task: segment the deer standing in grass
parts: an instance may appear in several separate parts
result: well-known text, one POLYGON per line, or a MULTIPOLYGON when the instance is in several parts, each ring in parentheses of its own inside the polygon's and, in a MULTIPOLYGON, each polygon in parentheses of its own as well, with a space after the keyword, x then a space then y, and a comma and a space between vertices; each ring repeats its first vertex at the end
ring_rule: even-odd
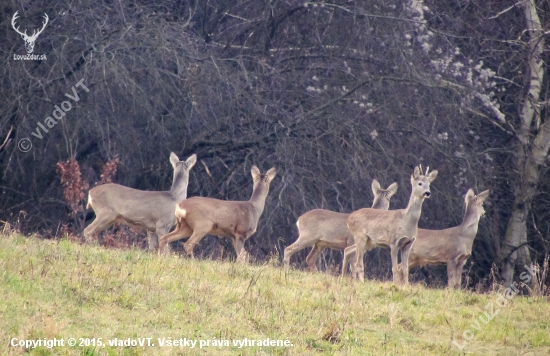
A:
MULTIPOLYGON (((343 250, 354 243, 353 238, 347 226, 347 220, 350 214, 348 213, 340 213, 322 209, 315 209, 307 212, 298 218, 296 225, 299 231, 299 236, 296 242, 286 248, 284 252, 284 257, 283 261, 285 270, 289 268, 291 256, 297 252, 307 247, 314 246, 306 258, 306 262, 308 266, 308 270, 313 271, 317 270, 316 262, 319 256, 327 247, 332 249, 343 250)), ((374 197, 372 209, 388 210, 391 198, 396 192, 398 188, 397 183, 393 183, 386 189, 382 189, 378 181, 376 179, 372 182, 371 187, 374 197)))
MULTIPOLYGON (((408 262, 409 268, 417 266, 423 266, 427 264, 447 264, 448 284, 449 288, 459 289, 461 285, 463 265, 471 255, 473 242, 477 233, 480 218, 485 214, 483 203, 489 195, 491 191, 487 190, 477 195, 470 188, 465 197, 465 211, 463 222, 458 226, 441 230, 432 230, 418 229, 417 238, 411 249, 408 262)), ((401 263, 398 269, 404 273, 401 263)))
POLYGON ((344 252, 344 261, 342 274, 344 274, 350 255, 355 254, 355 262, 353 270, 354 276, 364 282, 364 271, 363 256, 366 251, 378 246, 390 246, 393 280, 396 284, 400 279, 398 275, 398 255, 400 251, 404 274, 403 283, 408 285, 408 255, 417 235, 417 228, 423 201, 431 196, 430 185, 437 176, 437 171, 428 172, 429 167, 423 175, 420 167, 415 167, 411 180, 412 190, 408 205, 405 209, 383 211, 370 208, 361 209, 350 214, 347 223, 356 245, 347 247, 344 252))
POLYGON ((97 218, 84 230, 85 241, 90 243, 97 234, 116 223, 122 223, 129 226, 143 228, 147 230, 148 247, 150 251, 156 250, 160 236, 165 235, 176 223, 174 212, 176 205, 187 197, 187 191, 190 169, 195 165, 197 157, 194 153, 185 161, 181 161, 173 151, 170 155, 170 161, 174 169, 172 186, 170 191, 143 191, 112 183, 97 186, 90 190, 88 199, 87 208, 93 208, 97 218))
POLYGON ((179 203, 175 208, 175 214, 177 221, 176 227, 174 231, 160 238, 159 255, 163 253, 162 247, 170 242, 185 238, 190 237, 184 245, 184 249, 189 256, 194 257, 193 253, 194 247, 207 234, 231 238, 238 260, 244 263, 246 254, 243 248, 246 240, 256 232, 258 221, 263 211, 270 184, 276 175, 276 168, 271 168, 266 174, 262 174, 257 167, 253 165, 251 172, 253 179, 253 192, 249 201, 227 201, 204 197, 193 197, 179 203))

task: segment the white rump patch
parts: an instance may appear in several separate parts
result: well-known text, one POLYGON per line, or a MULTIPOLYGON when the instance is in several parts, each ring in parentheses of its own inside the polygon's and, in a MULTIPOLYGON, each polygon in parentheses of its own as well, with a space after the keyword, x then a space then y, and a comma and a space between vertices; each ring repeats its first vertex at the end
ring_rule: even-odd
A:
POLYGON ((187 217, 186 216, 186 210, 184 209, 182 209, 178 206, 176 206, 176 210, 175 213, 176 217, 183 218, 187 217))

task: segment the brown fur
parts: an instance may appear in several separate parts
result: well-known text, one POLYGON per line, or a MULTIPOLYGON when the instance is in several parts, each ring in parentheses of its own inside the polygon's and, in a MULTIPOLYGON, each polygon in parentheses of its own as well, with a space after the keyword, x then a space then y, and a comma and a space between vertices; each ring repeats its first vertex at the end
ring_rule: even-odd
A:
POLYGON ((350 214, 347 223, 356 245, 345 248, 342 274, 344 274, 350 255, 355 254, 354 276, 364 282, 364 271, 363 256, 366 251, 378 246, 390 246, 392 261, 392 270, 394 282, 399 281, 398 270, 398 253, 401 252, 401 258, 403 262, 403 271, 407 271, 403 283, 408 285, 408 255, 417 234, 417 227, 423 201, 430 196, 430 184, 437 176, 437 170, 428 174, 428 169, 423 175, 420 167, 415 167, 411 180, 412 190, 408 206, 404 209, 384 211, 367 208, 361 209, 350 214))
MULTIPOLYGON (((311 251, 306 258, 306 262, 310 271, 317 270, 316 261, 325 248, 329 248, 338 250, 342 250, 353 244, 353 238, 347 226, 347 220, 350 214, 333 212, 328 210, 320 209, 314 209, 300 216, 297 222, 299 232, 299 236, 296 242, 286 248, 284 252, 284 257, 283 261, 285 268, 289 268, 290 260, 292 255, 306 247, 313 246, 311 251)), ((374 179, 371 186, 374 197, 372 208, 386 210, 389 208, 390 200, 397 190, 397 183, 394 183, 386 189, 382 189, 378 181, 374 179)))
MULTIPOLYGON (((467 260, 471 255, 473 243, 478 230, 479 219, 485 214, 483 203, 490 194, 489 190, 484 191, 476 196, 471 188, 467 193, 465 199, 465 214, 461 225, 443 230, 432 230, 418 229, 417 239, 413 245, 409 257, 409 268, 417 266, 423 266, 429 264, 446 264, 448 275, 448 286, 451 288, 460 289, 461 283, 463 266, 467 260)), ((401 263, 399 266, 401 271, 401 263)))
POLYGON ((193 197, 179 203, 176 208, 175 214, 177 221, 176 229, 171 233, 161 237, 159 247, 159 256, 163 251, 163 247, 170 242, 185 238, 190 237, 184 245, 187 254, 192 257, 194 246, 207 234, 231 238, 239 260, 244 261, 246 255, 243 250, 244 242, 255 233, 259 219, 263 211, 270 183, 277 173, 273 167, 263 176, 257 167, 253 166, 251 171, 254 182, 252 197, 249 201, 226 201, 203 197, 193 197))
POLYGON ((170 191, 143 191, 112 183, 97 186, 90 190, 87 207, 93 209, 96 215, 95 219, 84 231, 84 237, 88 243, 92 241, 94 236, 116 223, 121 223, 131 226, 147 229, 149 250, 155 250, 158 245, 158 238, 168 232, 175 224, 174 208, 178 202, 186 198, 190 170, 196 162, 196 155, 192 155, 185 161, 180 161, 175 154, 171 152, 170 161, 174 169, 173 185, 170 191))

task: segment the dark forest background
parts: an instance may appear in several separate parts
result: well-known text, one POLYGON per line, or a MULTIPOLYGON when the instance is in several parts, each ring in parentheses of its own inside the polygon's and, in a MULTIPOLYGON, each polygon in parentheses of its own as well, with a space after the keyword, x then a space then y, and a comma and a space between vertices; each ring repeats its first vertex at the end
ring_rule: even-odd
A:
MULTIPOLYGON (((493 274, 509 283, 526 262, 543 264, 550 252, 550 136, 548 63, 549 59, 550 7, 549 1, 397 0, 350 1, 123 0, 117 1, 10 1, 1 2, 0 39, 0 219, 27 233, 39 232, 46 237, 59 237, 64 225, 80 235, 81 229, 64 198, 57 163, 73 157, 79 162, 83 180, 92 186, 99 180, 103 165, 116 157, 120 160, 114 181, 141 190, 170 190, 172 173, 168 155, 173 150, 182 160, 195 152, 200 160, 191 172, 188 195, 247 201, 253 188, 249 168, 255 163, 263 172, 275 165, 278 170, 256 233, 244 246, 258 262, 278 255, 297 238, 295 223, 300 215, 316 207, 347 213, 372 204, 371 181, 376 177, 384 187, 396 181, 400 187, 389 208, 405 208, 411 189, 409 179, 415 165, 421 164, 440 171, 432 186, 432 198, 424 203, 419 228, 440 229, 461 224, 465 191, 492 189, 467 268, 469 288, 485 284, 493 274), (47 54, 47 61, 14 61, 14 54, 25 55, 24 42, 10 24, 16 10, 20 16, 16 23, 29 33, 41 27, 45 12, 50 21, 37 39, 34 54, 47 54), (41 140, 31 134, 67 97, 80 79, 89 91, 76 88, 81 98, 41 140), (34 147, 26 154, 18 149, 19 140, 29 137, 34 147)), ((369 252, 366 265, 369 278, 391 278, 388 249, 369 252)), ((445 268, 434 267, 414 272, 413 281, 428 275, 434 284, 445 284, 445 268)), ((212 237, 201 241, 204 258, 232 248, 212 237)), ((321 262, 322 269, 333 269, 342 259, 341 251, 326 251, 321 262)), ((293 257, 294 266, 303 266, 307 249, 293 257)), ((88 211, 86 225, 95 216, 88 211)))

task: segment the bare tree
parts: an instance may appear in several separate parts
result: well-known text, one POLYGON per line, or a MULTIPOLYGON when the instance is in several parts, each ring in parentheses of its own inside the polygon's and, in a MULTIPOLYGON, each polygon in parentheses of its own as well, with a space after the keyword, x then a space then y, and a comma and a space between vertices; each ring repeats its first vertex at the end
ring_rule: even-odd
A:
POLYGON ((541 166, 545 165, 550 146, 550 119, 543 120, 542 113, 550 103, 540 100, 542 85, 549 85, 545 81, 545 73, 548 69, 543 57, 545 43, 544 38, 545 34, 542 28, 535 0, 529 0, 522 3, 525 13, 525 27, 529 37, 527 47, 527 60, 525 64, 526 78, 525 86, 526 90, 520 103, 519 118, 515 131, 518 142, 514 169, 519 175, 514 188, 514 199, 511 215, 508 222, 502 245, 500 256, 502 278, 506 284, 511 284, 513 280, 515 267, 522 268, 526 265, 530 266, 532 261, 528 247, 527 224, 532 207, 532 203, 539 186, 541 166))

